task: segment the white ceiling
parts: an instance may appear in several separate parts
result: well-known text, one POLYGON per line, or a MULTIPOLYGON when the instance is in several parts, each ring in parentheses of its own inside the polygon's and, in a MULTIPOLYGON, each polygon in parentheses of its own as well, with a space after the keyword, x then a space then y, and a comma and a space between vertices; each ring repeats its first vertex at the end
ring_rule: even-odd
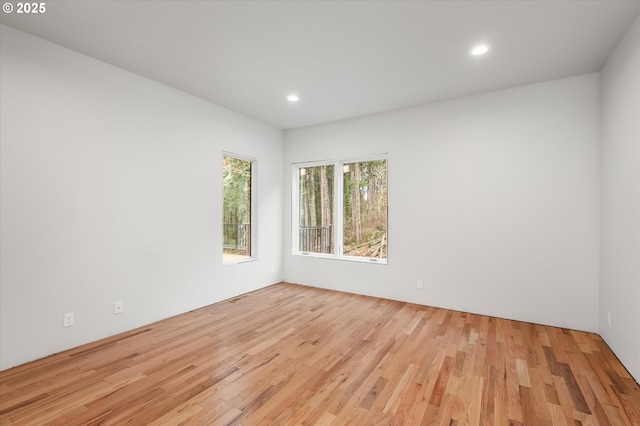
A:
POLYGON ((14 27, 200 97, 236 111, 286 129, 327 122, 451 98, 598 71, 640 11, 640 1, 246 1, 55 1, 47 1, 44 15, 1 14, 1 21, 14 27), (467 54, 473 43, 488 42, 493 48, 485 57, 473 58, 467 54), (290 105, 284 97, 290 92, 299 93, 301 101, 290 105))

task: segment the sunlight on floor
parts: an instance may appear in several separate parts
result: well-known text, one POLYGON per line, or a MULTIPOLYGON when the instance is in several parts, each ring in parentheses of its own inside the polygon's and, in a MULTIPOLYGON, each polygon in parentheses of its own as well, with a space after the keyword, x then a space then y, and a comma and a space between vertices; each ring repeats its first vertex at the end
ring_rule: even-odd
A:
POLYGON ((250 259, 251 257, 247 255, 233 254, 227 253, 223 253, 223 263, 231 262, 235 262, 250 259))

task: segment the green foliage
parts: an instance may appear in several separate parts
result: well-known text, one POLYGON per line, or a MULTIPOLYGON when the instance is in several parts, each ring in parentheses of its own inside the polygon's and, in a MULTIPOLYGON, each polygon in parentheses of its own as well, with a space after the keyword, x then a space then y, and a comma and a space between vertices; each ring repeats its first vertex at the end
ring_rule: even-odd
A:
POLYGON ((300 221, 302 226, 327 226, 332 224, 333 220, 333 201, 334 167, 331 165, 323 165, 321 166, 313 166, 300 169, 300 221), (326 190, 323 192, 323 185, 326 190))
POLYGON ((333 224, 333 194, 334 176, 336 172, 343 173, 343 217, 344 223, 343 232, 344 254, 356 256, 386 258, 387 218, 387 160, 343 164, 345 169, 336 171, 333 165, 312 166, 300 169, 300 183, 299 190, 300 226, 307 227, 327 226, 333 224))
POLYGON ((225 156, 223 159, 223 171, 224 199, 223 206, 225 223, 250 223, 251 211, 251 161, 225 156))
POLYGON ((356 163, 349 164, 344 173, 344 253, 360 256, 369 256, 371 249, 375 249, 378 254, 383 251, 382 257, 386 257, 387 209, 387 165, 386 160, 379 160, 358 163, 360 174, 358 181, 355 173, 356 163), (354 201, 358 201, 360 205, 360 216, 354 214, 354 201), (357 226, 360 226, 360 242, 357 238, 357 226))

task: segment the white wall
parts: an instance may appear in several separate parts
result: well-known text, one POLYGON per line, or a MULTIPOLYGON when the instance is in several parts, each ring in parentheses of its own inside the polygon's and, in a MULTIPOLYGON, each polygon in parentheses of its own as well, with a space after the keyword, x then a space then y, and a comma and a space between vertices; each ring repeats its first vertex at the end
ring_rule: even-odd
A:
POLYGON ((602 138, 601 159, 601 245, 600 334, 636 379, 640 382, 640 17, 635 22, 608 60, 601 74, 601 95, 602 103, 601 114, 602 138), (611 313, 612 322, 610 328, 607 319, 607 313, 611 313))
POLYGON ((2 25, 0 107, 1 200, 0 369, 15 365, 281 281, 282 277, 282 131, 170 88, 2 25), (222 200, 222 151, 228 151, 258 158, 259 261, 223 267, 221 242, 222 200), (63 313, 75 311, 75 327, 62 328, 63 313), (113 315, 113 302, 124 300, 125 313, 113 315))
POLYGON ((636 379, 640 378, 640 27, 638 19, 602 71, 602 106, 600 115, 597 73, 286 132, 283 150, 282 131, 146 79, 1 25, 0 96, 0 370, 8 367, 180 313, 282 280, 480 313, 600 332, 636 379), (378 265, 292 256, 290 216, 291 162, 346 158, 385 152, 389 154, 390 194, 389 265, 378 265), (259 262, 225 266, 221 265, 221 158, 223 150, 258 158, 259 262), (63 329, 62 314, 74 310, 77 325, 63 329), (125 300, 125 314, 113 315, 113 301, 125 300), (416 289, 416 279, 425 280, 425 290, 416 289), (606 312, 612 312, 612 327, 607 327, 606 312), (599 189, 603 203, 599 216, 599 189))
POLYGON ((285 167, 295 162, 352 157, 385 152, 389 154, 389 265, 355 263, 291 255, 290 197, 291 173, 285 173, 285 280, 327 288, 589 331, 598 330, 598 253, 599 200, 598 141, 599 135, 598 74, 590 74, 334 123, 285 132, 285 167), (417 279, 424 279, 425 290, 416 289, 417 279))

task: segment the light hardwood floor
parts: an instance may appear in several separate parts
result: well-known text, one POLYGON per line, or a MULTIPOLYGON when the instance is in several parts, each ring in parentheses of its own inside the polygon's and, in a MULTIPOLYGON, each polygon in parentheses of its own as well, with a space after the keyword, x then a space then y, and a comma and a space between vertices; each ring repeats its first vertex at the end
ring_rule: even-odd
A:
POLYGON ((283 283, 18 367, 0 373, 0 425, 90 425, 95 424, 174 425, 302 425, 640 425, 640 388, 598 335, 569 330, 283 283))

